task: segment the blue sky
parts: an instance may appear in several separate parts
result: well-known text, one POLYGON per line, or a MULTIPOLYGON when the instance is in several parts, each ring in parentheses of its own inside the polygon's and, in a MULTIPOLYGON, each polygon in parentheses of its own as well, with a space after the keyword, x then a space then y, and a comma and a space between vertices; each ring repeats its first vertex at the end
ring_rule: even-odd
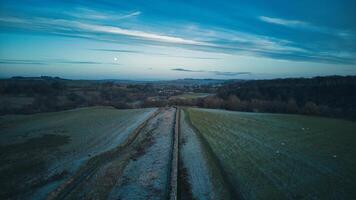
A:
POLYGON ((146 80, 186 78, 253 79, 289 77, 308 77, 320 75, 356 75, 356 1, 351 0, 279 1, 243 1, 239 0, 201 1, 150 0, 130 1, 64 1, 0 0, 0 77, 20 76, 34 76, 47 75, 78 79, 105 79, 109 78, 146 80))

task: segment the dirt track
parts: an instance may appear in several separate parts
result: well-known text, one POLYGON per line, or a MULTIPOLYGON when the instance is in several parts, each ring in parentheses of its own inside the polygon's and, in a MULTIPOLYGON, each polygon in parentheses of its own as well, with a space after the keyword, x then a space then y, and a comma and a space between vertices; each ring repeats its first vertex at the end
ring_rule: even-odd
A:
POLYGON ((75 175, 49 195, 48 199, 167 199, 169 195, 171 178, 173 139, 176 109, 174 108, 162 108, 157 111, 147 120, 136 129, 124 144, 110 151, 101 154, 88 161, 75 175))

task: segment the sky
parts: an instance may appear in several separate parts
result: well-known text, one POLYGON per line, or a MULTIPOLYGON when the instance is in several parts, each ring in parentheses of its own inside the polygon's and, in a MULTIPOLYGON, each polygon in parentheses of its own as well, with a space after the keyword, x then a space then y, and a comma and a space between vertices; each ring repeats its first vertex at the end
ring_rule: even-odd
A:
POLYGON ((186 0, 114 0, 52 1, 34 0, 0 0, 0 78, 15 76, 55 76, 74 79, 119 79, 142 80, 164 80, 184 78, 249 79, 263 79, 293 77, 307 77, 331 75, 356 75, 356 0, 297 0, 293 1, 237 0, 202 1, 186 0))

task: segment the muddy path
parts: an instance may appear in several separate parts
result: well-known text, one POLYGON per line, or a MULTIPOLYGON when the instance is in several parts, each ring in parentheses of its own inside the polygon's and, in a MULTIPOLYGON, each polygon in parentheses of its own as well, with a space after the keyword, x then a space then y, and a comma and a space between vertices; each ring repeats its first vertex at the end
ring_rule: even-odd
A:
POLYGON ((143 123, 132 133, 127 141, 113 150, 103 153, 91 159, 72 177, 49 195, 47 199, 168 199, 171 190, 172 168, 173 151, 176 110, 175 108, 161 108, 154 113, 150 118, 143 123))

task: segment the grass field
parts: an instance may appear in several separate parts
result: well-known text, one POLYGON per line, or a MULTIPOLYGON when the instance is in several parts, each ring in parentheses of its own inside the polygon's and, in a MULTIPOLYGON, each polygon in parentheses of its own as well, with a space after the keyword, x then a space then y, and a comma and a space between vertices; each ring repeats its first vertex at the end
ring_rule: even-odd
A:
POLYGON ((180 119, 180 145, 179 149, 180 157, 179 176, 180 200, 191 199, 223 199, 225 200, 232 199, 222 174, 220 172, 219 168, 214 161, 208 149, 206 149, 199 136, 191 127, 185 112, 181 112, 180 119))
POLYGON ((191 93, 186 93, 179 95, 171 97, 173 99, 180 99, 178 98, 185 99, 193 99, 202 98, 210 95, 212 94, 206 93, 197 93, 189 92, 191 93))
POLYGON ((143 109, 119 110, 109 107, 93 107, 60 112, 29 115, 13 115, 1 116, 0 121, 0 161, 1 165, 0 172, 0 199, 17 198, 28 198, 32 196, 38 198, 42 198, 71 175, 86 161, 92 157, 115 147, 126 140, 133 130, 147 118, 156 109, 143 109))
MULTIPOLYGON (((165 199, 170 191, 169 185, 176 111, 175 108, 117 110, 111 107, 92 107, 66 111, 28 115, 6 115, 0 117, 0 199, 64 199, 165 199)), ((181 111, 180 119, 178 182, 178 199, 356 199, 356 160, 354 156, 356 152, 356 123, 344 120, 296 115, 236 112, 210 109, 186 108, 181 111)))
POLYGON ((200 109, 190 108, 187 113, 194 129, 211 149, 221 169, 222 173, 226 175, 234 193, 245 199, 356 199, 356 194, 356 144, 356 122, 325 118, 278 114, 247 113, 218 110, 200 109))

